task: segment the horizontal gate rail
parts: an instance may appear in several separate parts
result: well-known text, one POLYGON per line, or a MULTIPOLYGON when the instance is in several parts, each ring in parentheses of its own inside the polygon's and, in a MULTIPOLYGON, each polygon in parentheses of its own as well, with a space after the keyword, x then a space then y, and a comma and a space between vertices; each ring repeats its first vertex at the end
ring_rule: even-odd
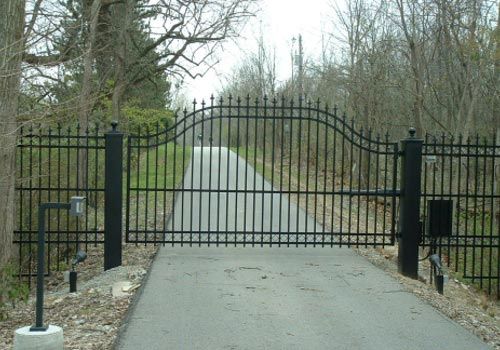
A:
MULTIPOLYGON (((285 191, 287 190, 252 190, 248 189, 244 190, 236 189, 217 189, 216 193, 238 193, 261 194, 301 194, 330 195, 358 196, 379 197, 393 197, 400 196, 400 191, 381 190, 381 191, 374 190, 348 191, 347 190, 341 191, 317 191, 295 190, 285 191)), ((168 189, 160 189, 141 187, 130 187, 130 191, 159 192, 176 192, 180 190, 174 188, 168 189)), ((206 193, 213 193, 215 189, 185 188, 184 187, 183 192, 206 193)))

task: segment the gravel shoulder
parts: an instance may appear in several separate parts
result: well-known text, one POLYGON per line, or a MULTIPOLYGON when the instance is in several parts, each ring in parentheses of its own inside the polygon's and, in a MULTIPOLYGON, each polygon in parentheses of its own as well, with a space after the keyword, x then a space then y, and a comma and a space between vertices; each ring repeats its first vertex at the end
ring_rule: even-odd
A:
POLYGON ((440 295, 429 281, 429 265, 427 261, 421 262, 419 268, 420 280, 414 280, 403 276, 397 272, 397 246, 384 248, 359 248, 354 251, 368 259, 371 263, 387 272, 394 278, 399 281, 404 288, 429 304, 446 316, 478 336, 494 349, 500 350, 500 302, 489 297, 483 292, 454 278, 452 274, 444 287, 444 294, 440 295))
MULTIPOLYGON (((103 271, 103 246, 87 248, 88 257, 86 261, 78 266, 78 293, 69 293, 69 285, 63 281, 63 272, 56 272, 46 279, 46 287, 44 307, 44 323, 62 326, 64 333, 64 343, 65 349, 92 350, 112 349, 116 336, 128 309, 145 276, 158 248, 154 246, 137 246, 129 244, 123 247, 123 265, 107 271, 103 271)), ((19 303, 8 308, 8 319, 0 323, 0 349, 12 349, 14 330, 20 327, 30 325, 34 322, 35 314, 35 298, 33 290, 27 303, 19 303)))

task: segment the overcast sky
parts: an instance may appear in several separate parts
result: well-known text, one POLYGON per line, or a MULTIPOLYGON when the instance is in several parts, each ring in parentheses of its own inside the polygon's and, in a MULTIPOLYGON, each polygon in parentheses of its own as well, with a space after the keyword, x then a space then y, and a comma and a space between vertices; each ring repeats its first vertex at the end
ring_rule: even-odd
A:
POLYGON ((255 51, 257 39, 261 28, 266 43, 276 49, 278 77, 279 81, 286 79, 291 73, 291 60, 290 56, 292 45, 292 38, 302 34, 305 57, 318 56, 321 50, 321 30, 333 16, 330 4, 333 0, 261 0, 260 12, 242 29, 241 36, 236 42, 227 42, 219 56, 219 64, 202 78, 198 78, 194 80, 187 78, 183 91, 187 98, 191 99, 195 98, 200 99, 209 97, 211 93, 216 93, 221 87, 227 77, 240 63, 246 52, 255 51))

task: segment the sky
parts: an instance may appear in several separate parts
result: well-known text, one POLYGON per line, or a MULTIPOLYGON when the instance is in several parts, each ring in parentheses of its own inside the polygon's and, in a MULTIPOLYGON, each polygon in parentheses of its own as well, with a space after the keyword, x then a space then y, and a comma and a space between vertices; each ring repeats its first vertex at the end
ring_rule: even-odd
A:
MULTIPOLYGON (((298 33, 302 34, 305 57, 312 57, 317 55, 321 52, 322 38, 321 34, 322 30, 333 17, 331 4, 334 0, 261 0, 260 11, 247 24, 242 30, 238 40, 226 42, 218 57, 219 63, 202 78, 193 79, 187 78, 184 84, 182 93, 188 100, 208 98, 212 94, 220 90, 227 78, 242 60, 246 52, 255 51, 257 39, 262 28, 263 37, 267 44, 276 49, 278 81, 282 81, 291 75, 292 65, 291 61, 292 37, 298 38, 298 33)), ((298 47, 297 41, 294 46, 298 47)))

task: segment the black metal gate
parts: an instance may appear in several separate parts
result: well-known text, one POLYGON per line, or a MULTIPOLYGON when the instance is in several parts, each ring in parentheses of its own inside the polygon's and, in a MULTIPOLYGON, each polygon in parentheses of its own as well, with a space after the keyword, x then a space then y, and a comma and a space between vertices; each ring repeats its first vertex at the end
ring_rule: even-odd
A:
POLYGON ((414 131, 399 143, 389 141, 388 135, 382 136, 356 129, 353 122, 337 114, 337 110, 316 103, 266 99, 253 101, 232 98, 193 105, 192 113, 186 111, 171 124, 128 136, 126 153, 123 148, 124 135, 115 124, 104 134, 97 128, 89 130, 27 126, 19 130, 17 152, 17 223, 13 238, 19 249, 20 275, 32 276, 34 271, 36 216, 40 204, 48 202, 67 202, 73 194, 87 197, 85 215, 80 219, 70 219, 63 210, 49 210, 46 230, 47 272, 65 265, 76 250, 91 245, 103 245, 105 270, 122 264, 122 211, 125 204, 126 242, 199 245, 366 246, 392 245, 398 241, 398 268, 403 275, 418 278, 418 259, 437 252, 443 263, 491 294, 500 295, 499 207, 500 148, 494 135, 488 139, 434 137, 416 138, 414 131), (439 207, 448 208, 443 213, 434 209, 439 207), (121 159, 126 156, 126 169, 121 159))
POLYGON ((126 212, 126 242, 147 243, 230 245, 314 245, 382 246, 394 244, 396 227, 398 144, 390 141, 388 135, 375 135, 370 131, 355 131, 354 122, 337 115, 337 109, 311 102, 288 103, 285 99, 242 100, 229 98, 216 101, 212 98, 208 104, 194 102, 192 113, 185 110, 172 126, 157 126, 155 130, 128 136, 126 212))

